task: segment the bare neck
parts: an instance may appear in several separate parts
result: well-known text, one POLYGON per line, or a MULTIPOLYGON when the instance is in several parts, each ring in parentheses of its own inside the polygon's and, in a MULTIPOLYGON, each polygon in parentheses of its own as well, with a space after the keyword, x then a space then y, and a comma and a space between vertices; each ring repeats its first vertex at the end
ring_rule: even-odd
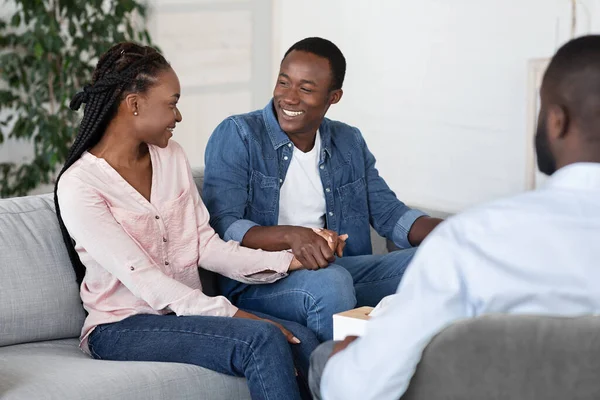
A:
POLYGON ((126 124, 117 117, 110 122, 101 139, 89 152, 97 157, 105 159, 108 163, 114 167, 130 167, 136 165, 148 155, 148 146, 136 138, 130 124, 126 124))
POLYGON ((305 153, 310 151, 314 147, 316 136, 317 131, 313 131, 315 132, 292 134, 288 134, 288 136, 296 148, 300 150, 305 153))
POLYGON ((600 163, 600 132, 576 130, 568 134, 564 144, 556 156, 556 165, 558 169, 568 165, 580 162, 587 162, 600 163))

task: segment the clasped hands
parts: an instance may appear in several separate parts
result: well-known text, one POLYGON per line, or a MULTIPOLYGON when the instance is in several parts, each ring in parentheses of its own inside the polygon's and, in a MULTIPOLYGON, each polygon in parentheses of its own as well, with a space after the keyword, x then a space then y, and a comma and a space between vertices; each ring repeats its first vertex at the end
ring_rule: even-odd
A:
POLYGON ((337 235, 339 234, 332 230, 321 228, 313 228, 293 227, 293 229, 288 235, 288 243, 293 254, 294 258, 290 264, 289 271, 304 269, 315 270, 326 267, 335 260, 335 256, 342 257, 348 234, 337 235))

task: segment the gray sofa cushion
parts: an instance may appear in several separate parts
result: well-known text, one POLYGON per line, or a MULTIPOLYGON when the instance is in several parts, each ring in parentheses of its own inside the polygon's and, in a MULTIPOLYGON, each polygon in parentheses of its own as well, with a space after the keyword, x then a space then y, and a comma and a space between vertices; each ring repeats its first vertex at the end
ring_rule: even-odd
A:
POLYGON ((25 344, 0 348, 0 398, 7 400, 55 399, 68 400, 123 399, 128 400, 197 399, 225 400, 234 399, 251 399, 245 379, 228 376, 196 366, 186 364, 141 362, 121 362, 94 360, 83 354, 78 348, 78 339, 63 340, 25 344))
POLYGON ((35 341, 74 337, 79 336, 84 319, 84 313, 73 271, 61 235, 54 209, 52 194, 0 200, 0 346, 35 341))
POLYGON ((425 350, 421 361, 406 393, 402 400, 515 399, 591 399, 600 399, 600 322, 600 318, 593 316, 570 318, 530 316, 509 316, 493 315, 460 322, 451 326, 435 337, 425 350))

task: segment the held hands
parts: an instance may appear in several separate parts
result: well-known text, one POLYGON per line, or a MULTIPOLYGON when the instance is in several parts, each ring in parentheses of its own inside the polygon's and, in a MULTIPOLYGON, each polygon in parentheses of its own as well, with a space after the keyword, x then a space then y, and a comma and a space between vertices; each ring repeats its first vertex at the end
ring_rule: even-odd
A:
POLYGON ((327 240, 329 246, 334 253, 339 257, 343 257, 343 250, 346 244, 346 241, 348 237, 348 234, 338 235, 337 232, 331 230, 318 228, 311 228, 314 232, 326 240, 327 240))
POLYGON ((314 229, 299 227, 291 227, 290 231, 287 235, 289 245, 295 257, 289 266, 289 271, 305 268, 305 269, 314 270, 326 267, 335 260, 335 254, 339 257, 343 256, 343 251, 348 234, 339 235, 334 231, 326 229, 314 229))

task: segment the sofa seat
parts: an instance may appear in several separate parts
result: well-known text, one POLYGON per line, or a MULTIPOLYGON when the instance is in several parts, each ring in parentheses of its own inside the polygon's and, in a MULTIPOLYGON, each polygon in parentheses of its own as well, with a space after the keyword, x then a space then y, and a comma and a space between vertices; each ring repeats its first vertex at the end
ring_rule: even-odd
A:
POLYGON ((0 347, 0 397, 4 400, 58 399, 67 400, 124 399, 128 400, 175 399, 209 399, 213 400, 246 399, 250 397, 245 379, 228 376, 196 366, 184 364, 153 362, 122 362, 94 360, 82 352, 78 347, 78 339, 64 339, 0 347))

